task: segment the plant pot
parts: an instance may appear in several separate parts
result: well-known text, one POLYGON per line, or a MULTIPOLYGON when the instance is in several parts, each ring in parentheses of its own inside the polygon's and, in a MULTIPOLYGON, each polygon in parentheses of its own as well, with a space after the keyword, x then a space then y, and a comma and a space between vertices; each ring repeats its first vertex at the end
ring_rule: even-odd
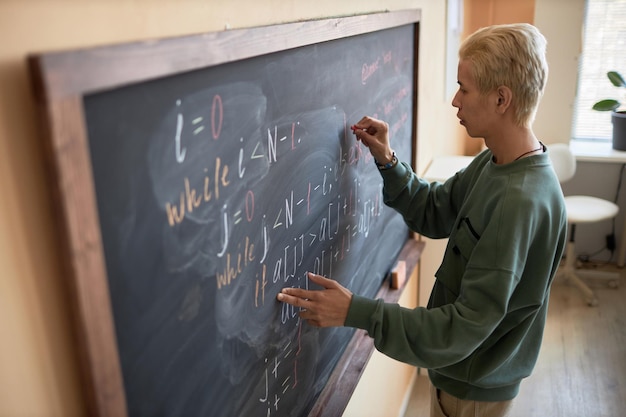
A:
POLYGON ((613 126, 613 149, 622 151, 626 151, 626 111, 614 111, 611 118, 613 126))

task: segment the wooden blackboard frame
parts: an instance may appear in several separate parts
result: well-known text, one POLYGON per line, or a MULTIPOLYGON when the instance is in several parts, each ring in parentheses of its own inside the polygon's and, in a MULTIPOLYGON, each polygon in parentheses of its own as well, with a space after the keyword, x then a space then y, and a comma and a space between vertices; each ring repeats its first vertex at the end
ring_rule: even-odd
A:
MULTIPOLYGON (((127 416, 123 382, 116 342, 89 150, 84 103, 87 95, 190 71, 289 49, 406 25, 415 25, 414 45, 419 45, 420 10, 399 11, 308 21, 195 35, 159 40, 32 55, 29 60, 35 93, 43 121, 45 153, 49 164, 48 182, 56 209, 59 241, 64 277, 69 285, 84 378, 83 385, 90 416, 127 416)), ((341 415, 374 348, 371 339, 362 332, 356 332, 310 415, 341 415)), ((415 269, 424 244, 409 237, 398 259, 405 260, 409 273, 415 269)), ((398 301, 401 291, 383 286, 377 296, 391 302, 398 301)), ((417 115, 417 51, 415 50, 413 108, 417 115)), ((417 120, 414 116, 412 130, 413 150, 417 143, 417 120)), ((415 165, 415 153, 411 162, 415 165)))

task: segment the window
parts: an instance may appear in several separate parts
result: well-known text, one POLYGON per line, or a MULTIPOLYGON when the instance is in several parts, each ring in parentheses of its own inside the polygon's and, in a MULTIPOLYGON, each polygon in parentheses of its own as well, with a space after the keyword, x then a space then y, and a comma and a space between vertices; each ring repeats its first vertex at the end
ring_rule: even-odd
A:
POLYGON ((602 112, 591 110, 592 105, 597 101, 607 98, 614 98, 624 103, 626 99, 621 91, 610 83, 606 75, 607 71, 616 70, 626 77, 626 0, 587 0, 584 26, 583 52, 581 57, 578 80, 578 88, 574 111, 574 117, 572 133, 575 140, 593 140, 610 141, 612 136, 612 128, 610 112, 602 112))

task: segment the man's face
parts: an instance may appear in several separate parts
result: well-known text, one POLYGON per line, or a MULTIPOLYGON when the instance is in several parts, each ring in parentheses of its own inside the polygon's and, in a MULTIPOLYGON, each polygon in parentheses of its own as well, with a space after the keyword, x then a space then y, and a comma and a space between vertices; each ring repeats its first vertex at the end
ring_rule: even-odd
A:
POLYGON ((459 88, 452 102, 453 106, 458 109, 457 116, 460 120, 460 124, 465 127, 469 136, 474 137, 486 137, 492 129, 495 121, 497 99, 495 91, 486 95, 481 95, 473 77, 471 73, 472 61, 460 60, 458 67, 458 80, 459 88))

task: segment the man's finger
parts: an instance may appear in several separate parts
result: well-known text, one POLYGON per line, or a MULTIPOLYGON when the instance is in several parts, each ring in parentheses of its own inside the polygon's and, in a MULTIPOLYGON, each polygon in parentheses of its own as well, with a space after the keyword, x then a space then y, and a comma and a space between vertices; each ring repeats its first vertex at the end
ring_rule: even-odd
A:
POLYGON ((294 306, 299 307, 306 309, 310 302, 303 298, 297 296, 291 295, 285 292, 284 288, 283 291, 277 295, 277 300, 294 306))
POLYGON ((300 288, 294 287, 292 287, 282 288, 281 293, 288 294, 288 295, 304 299, 314 299, 316 291, 308 290, 300 288))
POLYGON ((334 288, 335 286, 336 281, 324 277, 320 275, 317 275, 313 273, 309 272, 308 277, 312 282, 325 288, 334 288))

